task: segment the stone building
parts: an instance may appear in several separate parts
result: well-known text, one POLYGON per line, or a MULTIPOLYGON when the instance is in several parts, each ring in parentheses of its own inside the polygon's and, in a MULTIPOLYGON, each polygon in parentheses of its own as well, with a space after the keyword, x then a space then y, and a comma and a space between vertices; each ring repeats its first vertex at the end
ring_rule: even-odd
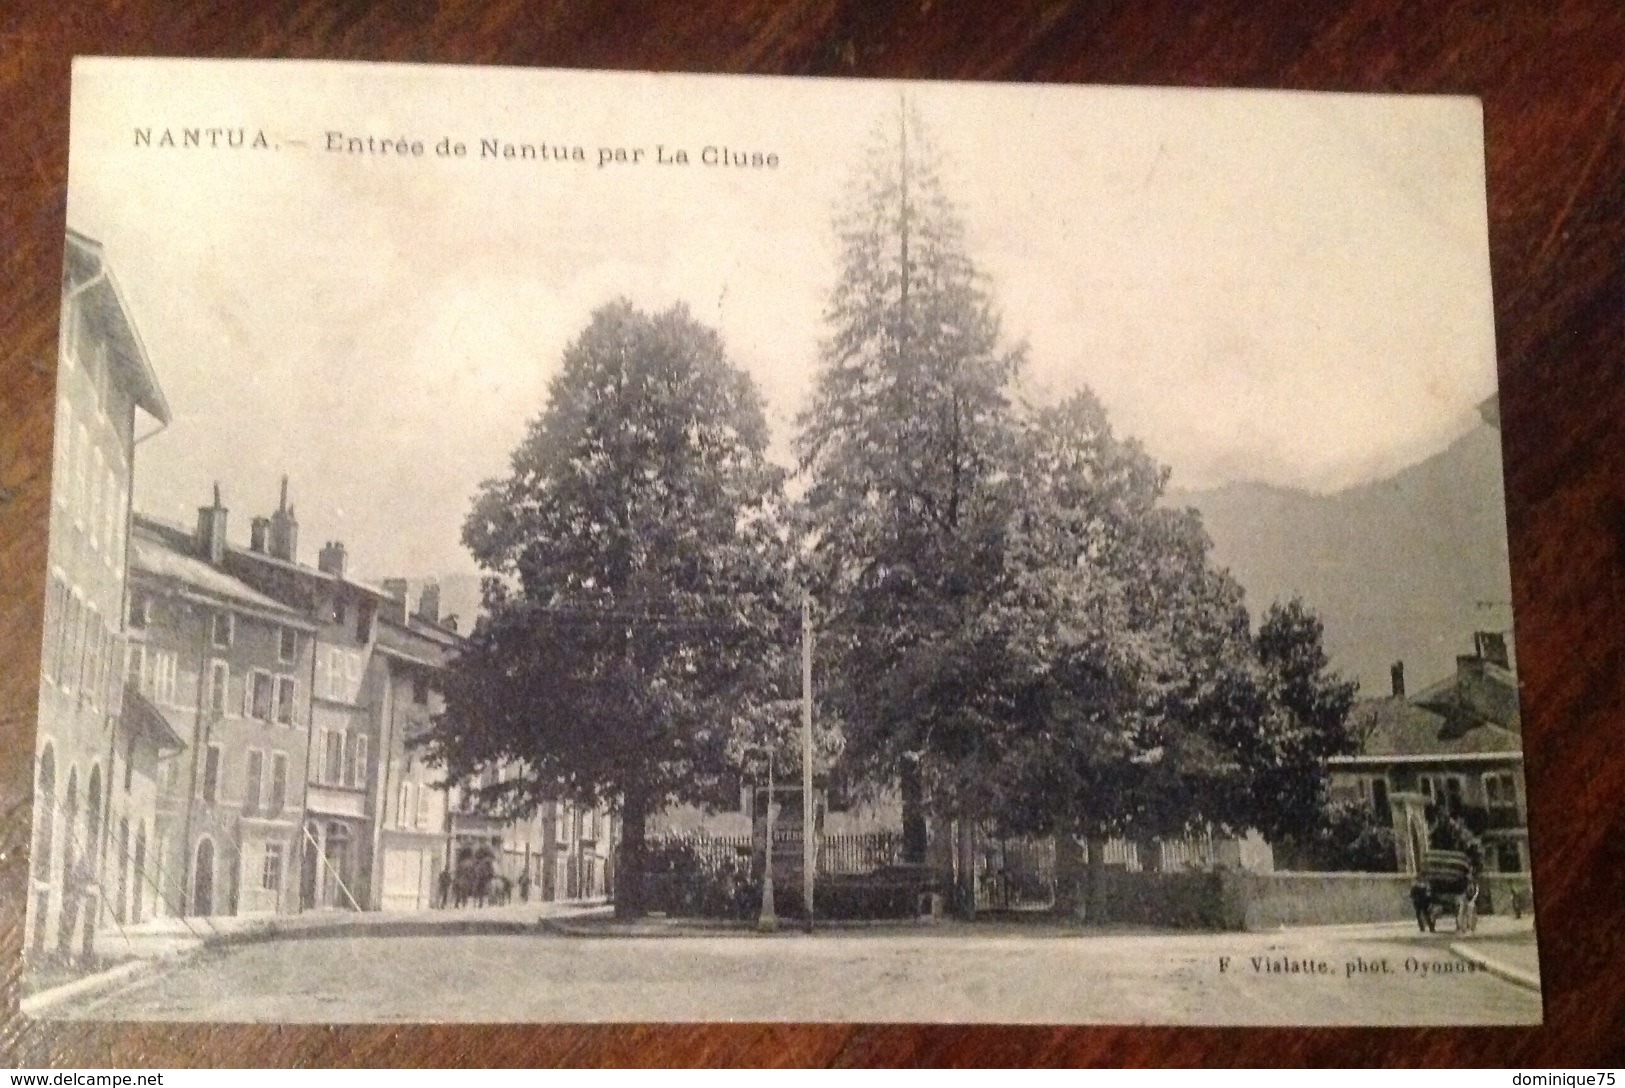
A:
MULTIPOLYGON (((201 508, 192 533, 137 514, 132 533, 127 679, 132 694, 159 713, 188 746, 187 758, 166 762, 160 785, 154 846, 159 866, 153 909, 158 913, 206 916, 289 912, 297 906, 293 862, 299 857, 315 627, 304 615, 258 592, 225 571, 227 515, 217 488, 212 505, 201 508)), ((139 900, 120 910, 137 922, 143 914, 139 900)))
POLYGON ((1351 723, 1361 742, 1358 753, 1329 760, 1333 796, 1369 802, 1378 818, 1394 823, 1399 871, 1414 872, 1429 843, 1428 825, 1442 815, 1460 818, 1484 842, 1486 871, 1514 875, 1529 872, 1526 792, 1516 671, 1506 636, 1497 632, 1478 632, 1473 653, 1457 657, 1457 671, 1413 696, 1406 693, 1403 664, 1395 664, 1389 697, 1361 701, 1351 712, 1351 723))
POLYGON ((38 725, 34 764, 33 827, 24 941, 25 956, 74 955, 92 951, 106 888, 147 886, 158 767, 177 753, 177 740, 137 704, 126 713, 122 673, 129 503, 140 418, 167 426, 171 413, 130 312, 99 242, 71 230, 66 237, 58 359, 58 383, 38 725), (126 829, 127 847, 108 860, 109 826, 126 829))

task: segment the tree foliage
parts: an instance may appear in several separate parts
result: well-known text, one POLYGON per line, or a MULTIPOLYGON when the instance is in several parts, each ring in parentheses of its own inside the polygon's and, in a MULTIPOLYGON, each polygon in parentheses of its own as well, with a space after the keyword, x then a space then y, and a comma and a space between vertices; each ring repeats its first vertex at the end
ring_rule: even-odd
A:
POLYGON ((1013 430, 1010 391, 1021 353, 1000 350, 998 322, 984 280, 965 254, 962 225, 948 199, 916 122, 904 113, 895 132, 879 133, 837 228, 842 246, 839 273, 826 315, 828 329, 812 404, 802 417, 797 451, 809 484, 802 506, 811 540, 810 566, 825 607, 826 655, 840 679, 830 696, 847 725, 850 760, 873 775, 902 777, 909 854, 921 850, 919 772, 922 763, 958 755, 955 737, 977 729, 976 715, 965 698, 920 697, 923 671, 953 670, 972 656, 965 627, 998 575, 1008 496, 1005 475, 1013 430))
MULTIPOLYGON (((781 506, 782 472, 766 461, 767 430, 758 395, 748 377, 728 362, 720 338, 679 306, 652 316, 622 300, 602 307, 564 355, 545 407, 511 457, 509 475, 483 484, 464 527, 464 541, 486 573, 483 616, 447 677, 445 710, 427 739, 428 752, 455 782, 499 765, 516 773, 482 791, 481 800, 495 812, 517 815, 560 795, 583 803, 608 802, 623 814, 623 878, 634 876, 645 816, 670 801, 711 801, 736 768, 731 755, 736 722, 755 703, 786 697, 777 671, 764 667, 794 634, 781 506)), ((635 879, 621 879, 618 888, 636 909, 635 879)))
POLYGON ((1273 608, 1254 635, 1239 584, 1210 560, 1211 546, 1196 512, 1163 503, 1168 472, 1135 441, 1116 437, 1098 400, 1086 388, 1049 407, 1022 403, 1017 394, 1023 350, 1002 350, 990 291, 965 251, 963 229, 907 110, 894 131, 881 131, 838 227, 842 253, 814 400, 802 418, 798 449, 808 486, 802 510, 816 582, 827 611, 827 696, 847 724, 847 760, 860 774, 901 784, 905 813, 923 801, 941 813, 994 821, 1013 831, 1162 836, 1200 828, 1276 833, 1313 823, 1324 806, 1325 758, 1344 750, 1353 687, 1327 672, 1319 622, 1299 601, 1273 608))

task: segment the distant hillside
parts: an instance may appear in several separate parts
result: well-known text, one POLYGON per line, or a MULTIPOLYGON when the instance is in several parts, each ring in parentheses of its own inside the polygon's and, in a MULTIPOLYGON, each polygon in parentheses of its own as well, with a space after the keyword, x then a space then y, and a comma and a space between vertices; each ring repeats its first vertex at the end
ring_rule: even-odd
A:
POLYGON ((1243 586, 1255 618, 1274 601, 1300 594, 1325 622, 1327 650, 1336 669, 1361 681, 1365 695, 1387 692, 1389 663, 1403 659, 1411 692, 1454 671, 1454 655, 1471 651, 1473 630, 1509 627, 1510 589, 1499 431, 1482 424, 1437 455, 1382 481, 1325 496, 1267 485, 1237 484, 1204 491, 1170 492, 1169 504, 1196 506, 1214 543, 1216 561, 1229 569, 1243 586))

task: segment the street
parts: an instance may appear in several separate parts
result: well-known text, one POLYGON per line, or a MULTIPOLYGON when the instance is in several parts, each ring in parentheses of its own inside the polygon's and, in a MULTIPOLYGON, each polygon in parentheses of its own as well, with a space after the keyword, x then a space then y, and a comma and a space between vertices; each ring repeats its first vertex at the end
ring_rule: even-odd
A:
POLYGON ((1449 934, 1423 938, 1399 926, 1244 933, 1098 935, 1046 926, 941 927, 778 935, 731 934, 654 937, 581 937, 555 933, 305 937, 249 943, 205 951, 109 992, 52 1010, 52 1018, 242 1021, 763 1021, 948 1021, 1227 1024, 1520 1024, 1540 1022, 1539 995, 1495 976, 1452 953, 1449 934))

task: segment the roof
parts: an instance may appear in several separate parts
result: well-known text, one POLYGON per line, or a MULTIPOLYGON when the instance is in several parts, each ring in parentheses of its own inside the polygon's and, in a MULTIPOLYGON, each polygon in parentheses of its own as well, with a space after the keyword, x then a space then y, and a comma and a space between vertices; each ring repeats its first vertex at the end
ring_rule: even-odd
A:
POLYGON ((279 558, 268 553, 227 543, 227 550, 233 556, 251 560, 321 581, 340 584, 356 588, 381 599, 392 599, 386 591, 369 583, 335 575, 315 567, 279 558))
POLYGON ((432 668, 441 668, 464 640, 454 633, 419 622, 403 624, 389 618, 382 618, 377 627, 377 649, 387 655, 432 668))
POLYGON ((110 340, 109 358, 116 363, 134 403, 166 426, 171 420, 172 414, 125 301, 108 264, 102 244, 71 228, 67 230, 64 263, 64 291, 82 296, 87 311, 99 319, 110 340))
POLYGON ((1361 700, 1351 711, 1350 721, 1356 732, 1366 735, 1357 758, 1369 759, 1380 757, 1455 756, 1485 753, 1521 753, 1521 738, 1517 732, 1489 723, 1479 723, 1463 731, 1452 730, 1451 719, 1399 697, 1361 700))
POLYGON ((138 529, 130 538, 130 564, 133 572, 172 581, 219 601, 248 607, 303 626, 311 626, 301 613, 253 589, 244 583, 198 558, 176 551, 168 542, 143 532, 138 529))
MULTIPOLYGON (((267 553, 227 543, 227 553, 233 557, 241 557, 328 583, 336 582, 351 586, 383 599, 390 599, 390 595, 381 588, 349 578, 341 578, 314 567, 278 558, 267 553)), ((163 539, 172 550, 189 549, 193 534, 189 529, 165 519, 137 511, 133 517, 138 529, 147 530, 150 535, 163 539)))

